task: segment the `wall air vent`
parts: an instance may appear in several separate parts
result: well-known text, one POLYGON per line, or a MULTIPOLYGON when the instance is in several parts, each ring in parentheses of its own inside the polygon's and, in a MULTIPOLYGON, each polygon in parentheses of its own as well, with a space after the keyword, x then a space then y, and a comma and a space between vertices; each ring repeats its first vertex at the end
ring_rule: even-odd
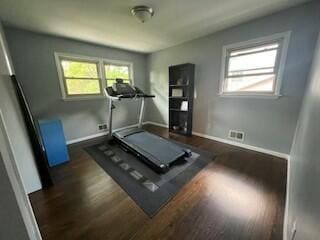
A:
POLYGON ((234 130, 230 130, 228 136, 228 138, 239 141, 244 141, 244 134, 245 136, 244 132, 234 130))

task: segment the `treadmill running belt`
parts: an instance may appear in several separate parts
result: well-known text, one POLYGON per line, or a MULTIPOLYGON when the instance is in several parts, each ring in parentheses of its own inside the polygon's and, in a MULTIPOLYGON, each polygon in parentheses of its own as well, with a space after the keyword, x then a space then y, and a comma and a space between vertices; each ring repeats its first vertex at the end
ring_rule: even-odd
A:
POLYGON ((136 146, 143 151, 151 155, 161 163, 164 164, 169 164, 174 161, 183 156, 185 153, 181 147, 153 134, 144 131, 142 132, 127 136, 123 139, 127 144, 132 146, 136 146))

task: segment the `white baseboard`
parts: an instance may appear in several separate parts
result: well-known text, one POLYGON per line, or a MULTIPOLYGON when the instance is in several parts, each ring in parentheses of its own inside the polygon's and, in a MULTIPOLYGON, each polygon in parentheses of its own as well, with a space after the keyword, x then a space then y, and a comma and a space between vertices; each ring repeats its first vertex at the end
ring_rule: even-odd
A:
POLYGON ((108 135, 108 132, 104 132, 100 133, 94 134, 88 136, 74 139, 69 140, 66 142, 67 144, 68 145, 84 141, 99 137, 108 135))
POLYGON ((130 128, 137 127, 138 127, 138 124, 132 124, 134 125, 130 125, 123 127, 112 130, 114 131, 119 131, 130 128))
MULTIPOLYGON (((99 133, 90 135, 88 136, 83 137, 69 140, 66 142, 67 144, 68 145, 84 141, 108 135, 108 132, 104 132, 106 131, 99 133)), ((139 125, 135 124, 133 125, 131 125, 115 129, 114 130, 114 131, 118 131, 123 130, 129 128, 136 127, 139 125)))
MULTIPOLYGON (((250 150, 259 152, 278 157, 283 158, 287 160, 289 159, 289 155, 284 153, 282 153, 267 149, 250 145, 221 138, 201 133, 196 132, 192 132, 192 134, 201 137, 209 139, 227 144, 239 147, 250 150)), ((80 138, 69 140, 67 142, 68 145, 88 140, 99 137, 108 135, 108 132, 101 132, 103 133, 99 133, 80 138)), ((149 124, 162 127, 164 128, 168 128, 168 125, 151 121, 147 121, 142 124, 144 125, 149 124)), ((116 131, 139 126, 136 124, 132 125, 131 125, 116 129, 113 131, 116 131)))
MULTIPOLYGON (((283 158, 287 160, 289 159, 289 155, 285 153, 282 153, 267 149, 250 145, 225 139, 209 135, 201 133, 196 132, 192 132, 192 134, 197 136, 209 139, 227 144, 239 147, 246 149, 255 151, 278 157, 283 158)), ((149 124, 166 128, 168 128, 168 125, 150 121, 146 121, 148 122, 144 122, 144 124, 149 124)))
POLYGON ((287 160, 289 159, 289 155, 284 153, 282 153, 267 149, 250 145, 242 143, 236 142, 229 140, 216 137, 200 133, 196 132, 192 132, 193 134, 194 135, 202 137, 213 140, 227 144, 243 148, 254 151, 263 153, 274 156, 286 159, 287 160))

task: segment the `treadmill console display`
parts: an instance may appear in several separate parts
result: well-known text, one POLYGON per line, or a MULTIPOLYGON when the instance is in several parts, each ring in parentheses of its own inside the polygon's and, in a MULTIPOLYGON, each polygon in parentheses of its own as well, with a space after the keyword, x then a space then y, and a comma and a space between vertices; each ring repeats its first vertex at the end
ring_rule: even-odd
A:
POLYGON ((112 88, 114 92, 118 95, 132 95, 136 94, 136 91, 134 87, 127 83, 124 83, 122 79, 116 79, 117 82, 113 84, 112 88))

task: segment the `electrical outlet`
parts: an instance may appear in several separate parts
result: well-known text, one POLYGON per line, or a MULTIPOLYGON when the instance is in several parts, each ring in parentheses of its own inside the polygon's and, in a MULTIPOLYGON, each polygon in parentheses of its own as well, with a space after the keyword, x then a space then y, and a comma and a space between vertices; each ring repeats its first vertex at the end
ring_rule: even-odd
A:
POLYGON ((101 131, 108 129, 107 128, 107 124, 103 123, 104 124, 98 124, 98 130, 101 131))
POLYGON ((294 240, 296 235, 296 230, 297 232, 296 225, 297 221, 295 220, 292 225, 291 232, 291 236, 290 240, 294 240))

